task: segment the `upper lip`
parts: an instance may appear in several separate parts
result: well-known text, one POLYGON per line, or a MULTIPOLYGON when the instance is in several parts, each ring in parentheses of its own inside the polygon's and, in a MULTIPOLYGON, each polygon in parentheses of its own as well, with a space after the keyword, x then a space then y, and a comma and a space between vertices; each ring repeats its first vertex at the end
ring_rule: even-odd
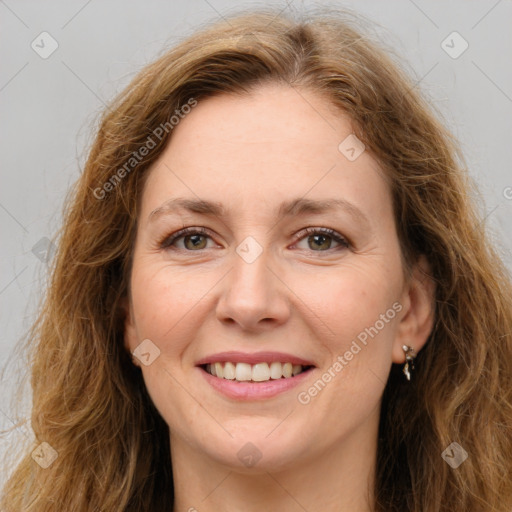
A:
POLYGON ((281 352, 274 352, 266 351, 251 353, 246 353, 238 351, 228 351, 205 356, 196 362, 196 366, 199 366, 219 362, 247 363, 253 365, 259 363, 265 362, 269 363, 274 362, 279 362, 284 363, 289 362, 296 365, 309 366, 315 366, 313 362, 307 360, 293 355, 281 352))

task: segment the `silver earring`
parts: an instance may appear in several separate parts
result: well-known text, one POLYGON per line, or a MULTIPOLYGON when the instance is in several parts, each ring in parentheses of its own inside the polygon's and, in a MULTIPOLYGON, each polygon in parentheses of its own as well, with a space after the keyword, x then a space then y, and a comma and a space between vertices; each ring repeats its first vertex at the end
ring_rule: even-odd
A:
POLYGON ((406 361, 403 368, 403 372, 408 380, 409 382, 411 377, 410 370, 415 370, 414 363, 414 359, 417 355, 413 348, 407 345, 403 345, 402 348, 405 354, 406 361))

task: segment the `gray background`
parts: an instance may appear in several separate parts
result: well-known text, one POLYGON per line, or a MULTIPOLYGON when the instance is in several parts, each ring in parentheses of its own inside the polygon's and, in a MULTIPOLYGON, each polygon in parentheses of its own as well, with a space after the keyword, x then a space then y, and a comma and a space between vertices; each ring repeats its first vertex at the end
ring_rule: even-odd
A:
MULTIPOLYGON (((77 179, 86 156, 98 115, 106 103, 129 82, 136 72, 164 49, 203 24, 244 7, 272 5, 300 11, 316 6, 346 6, 378 23, 387 43, 405 60, 419 87, 442 114, 444 121, 460 140, 471 174, 478 183, 482 194, 481 211, 507 265, 512 269, 512 187, 510 136, 512 132, 512 33, 510 29, 512 6, 511 0, 426 2, 421 0, 339 2, 278 1, 230 3, 224 0, 209 0, 124 2, 120 0, 90 0, 32 1, 0 0, 0 116, 1 122, 0 153, 1 157, 0 222, 2 231, 0 255, 0 366, 1 370, 0 431, 9 428, 17 418, 29 417, 29 388, 25 385, 25 400, 18 403, 13 393, 17 376, 26 374, 23 360, 13 351, 31 324, 47 278, 47 266, 44 252, 59 226, 61 209, 69 186, 77 179), (468 49, 455 60, 443 50, 442 42, 455 30, 469 43, 468 49), (33 40, 41 46, 40 35, 45 30, 58 42, 58 49, 45 60, 31 47, 33 40)), ((17 436, 32 436, 26 426, 0 437, 0 459, 17 436)), ((461 40, 448 40, 455 52, 460 47, 461 40)), ((7 475, 0 469, 0 486, 7 475)))

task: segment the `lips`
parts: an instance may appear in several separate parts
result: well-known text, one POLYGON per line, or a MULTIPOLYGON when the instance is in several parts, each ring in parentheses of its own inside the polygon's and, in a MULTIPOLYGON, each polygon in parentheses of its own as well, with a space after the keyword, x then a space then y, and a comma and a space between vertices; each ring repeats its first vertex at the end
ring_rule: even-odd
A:
POLYGON ((251 354, 233 351, 214 354, 198 361, 197 365, 210 375, 220 380, 242 383, 260 383, 293 378, 316 366, 311 361, 289 354, 277 352, 260 352, 251 354))
POLYGON ((289 362, 285 363, 275 361, 271 363, 263 362, 252 365, 240 362, 236 363, 231 362, 208 364, 202 367, 211 375, 228 380, 235 380, 239 382, 249 381, 256 382, 261 382, 285 378, 290 378, 299 374, 312 367, 297 365, 293 365, 289 362))
MULTIPOLYGON (((298 373, 285 376, 281 374, 280 378, 263 380, 263 377, 267 378, 266 369, 262 368, 257 369, 256 380, 253 380, 255 373, 251 373, 251 380, 246 380, 249 371, 254 372, 254 367, 265 366, 270 368, 267 362, 253 364, 243 363, 237 363, 235 367, 235 378, 231 379, 214 375, 207 370, 208 366, 211 372, 212 363, 207 363, 196 367, 200 375, 209 386, 220 394, 232 400, 239 401, 252 401, 267 400, 290 391, 299 386, 305 386, 308 381, 314 378, 315 366, 301 367, 303 370, 298 373), (239 376, 242 380, 236 380, 236 367, 241 366, 241 373, 239 376), (243 365, 250 367, 244 369, 243 365)), ((289 362, 283 365, 279 362, 270 363, 281 368, 288 367, 285 371, 289 373, 289 367, 300 366, 298 365, 293 365, 289 362)), ((213 366, 220 365, 223 373, 227 364, 229 368, 229 363, 215 362, 213 366)))
POLYGON ((196 362, 196 366, 201 366, 218 362, 223 363, 227 362, 238 363, 246 363, 252 365, 265 362, 269 364, 273 362, 290 363, 293 365, 312 366, 316 366, 313 362, 291 354, 280 352, 265 352, 247 353, 235 351, 218 353, 202 358, 196 362))

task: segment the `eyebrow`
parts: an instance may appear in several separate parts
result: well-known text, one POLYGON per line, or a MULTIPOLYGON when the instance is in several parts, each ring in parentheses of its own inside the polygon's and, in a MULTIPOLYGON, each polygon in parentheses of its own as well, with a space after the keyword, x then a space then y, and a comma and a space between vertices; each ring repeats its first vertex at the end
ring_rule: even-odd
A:
MULTIPOLYGON (((344 210, 355 220, 369 226, 370 222, 364 213, 353 204, 346 200, 338 198, 331 198, 319 200, 301 198, 298 198, 281 203, 276 213, 277 218, 297 216, 308 214, 320 214, 332 212, 336 210, 344 210)), ((227 212, 226 208, 221 203, 198 199, 186 198, 179 197, 168 200, 149 214, 148 221, 150 222, 163 215, 168 215, 183 209, 188 212, 219 217, 225 217, 227 212)))

